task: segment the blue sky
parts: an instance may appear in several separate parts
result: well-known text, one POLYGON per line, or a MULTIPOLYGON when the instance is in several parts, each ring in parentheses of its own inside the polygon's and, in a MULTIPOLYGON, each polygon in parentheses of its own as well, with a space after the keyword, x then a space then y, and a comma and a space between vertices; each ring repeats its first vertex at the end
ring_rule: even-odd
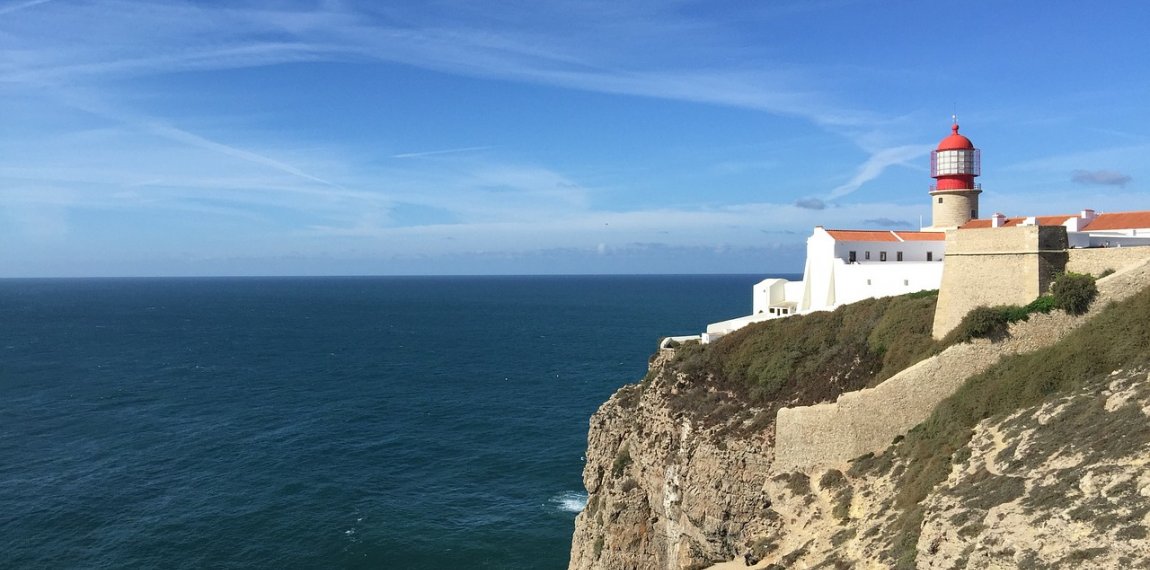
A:
POLYGON ((947 132, 956 108, 963 131, 982 149, 982 211, 1021 215, 1150 209, 1150 69, 1144 37, 1150 2, 1017 2, 691 1, 235 1, 231 2, 0 0, 0 276, 676 273, 772 273, 801 271, 804 242, 812 226, 915 228, 929 220, 928 152, 947 132))

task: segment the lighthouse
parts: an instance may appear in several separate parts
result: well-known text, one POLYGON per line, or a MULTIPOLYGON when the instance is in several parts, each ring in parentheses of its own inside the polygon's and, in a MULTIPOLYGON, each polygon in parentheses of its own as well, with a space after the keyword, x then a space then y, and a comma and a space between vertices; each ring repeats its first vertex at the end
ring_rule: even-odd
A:
POLYGON ((974 182, 975 177, 980 176, 980 152, 967 137, 959 134, 959 125, 955 119, 951 134, 942 140, 931 154, 931 176, 937 181, 930 188, 932 207, 932 226, 926 230, 939 231, 957 228, 970 220, 978 217, 978 198, 981 191, 980 185, 974 182))

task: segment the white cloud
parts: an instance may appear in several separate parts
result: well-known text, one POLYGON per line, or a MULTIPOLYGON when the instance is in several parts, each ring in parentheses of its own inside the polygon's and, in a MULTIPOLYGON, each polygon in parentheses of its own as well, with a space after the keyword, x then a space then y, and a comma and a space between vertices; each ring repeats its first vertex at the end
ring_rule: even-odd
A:
POLYGON ((882 149, 871 153, 867 160, 859 167, 854 175, 849 181, 834 188, 827 196, 827 200, 834 200, 853 193, 865 184, 879 177, 887 168, 897 165, 904 165, 929 153, 933 145, 906 145, 882 149))

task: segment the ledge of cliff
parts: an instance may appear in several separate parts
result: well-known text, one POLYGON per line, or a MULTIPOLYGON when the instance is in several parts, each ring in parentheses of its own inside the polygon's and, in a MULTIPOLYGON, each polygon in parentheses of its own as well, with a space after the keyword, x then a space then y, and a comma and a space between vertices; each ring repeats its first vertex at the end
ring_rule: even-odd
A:
POLYGON ((874 385, 941 347, 929 342, 930 295, 866 301, 831 313, 784 319, 748 328, 707 347, 685 346, 655 355, 643 382, 622 388, 591 417, 584 481, 590 500, 576 522, 569 568, 576 569, 832 568, 1143 567, 1150 565, 1150 476, 1146 467, 1150 458, 1150 288, 1119 301, 1109 300, 1073 331, 1051 331, 1061 340, 1048 347, 1007 357, 968 380, 925 421, 884 450, 841 464, 786 472, 773 469, 775 416, 780 408, 832 401, 843 393, 874 385))

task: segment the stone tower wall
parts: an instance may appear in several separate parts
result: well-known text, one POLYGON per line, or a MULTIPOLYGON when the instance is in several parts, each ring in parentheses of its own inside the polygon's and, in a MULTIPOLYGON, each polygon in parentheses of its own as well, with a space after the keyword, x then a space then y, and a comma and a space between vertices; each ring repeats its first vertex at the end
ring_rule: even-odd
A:
POLYGON ((931 194, 932 212, 932 227, 938 229, 945 229, 956 228, 964 224, 971 219, 971 211, 977 212, 980 190, 968 190, 966 191, 936 191, 931 194), (942 203, 938 202, 942 198, 942 203))

